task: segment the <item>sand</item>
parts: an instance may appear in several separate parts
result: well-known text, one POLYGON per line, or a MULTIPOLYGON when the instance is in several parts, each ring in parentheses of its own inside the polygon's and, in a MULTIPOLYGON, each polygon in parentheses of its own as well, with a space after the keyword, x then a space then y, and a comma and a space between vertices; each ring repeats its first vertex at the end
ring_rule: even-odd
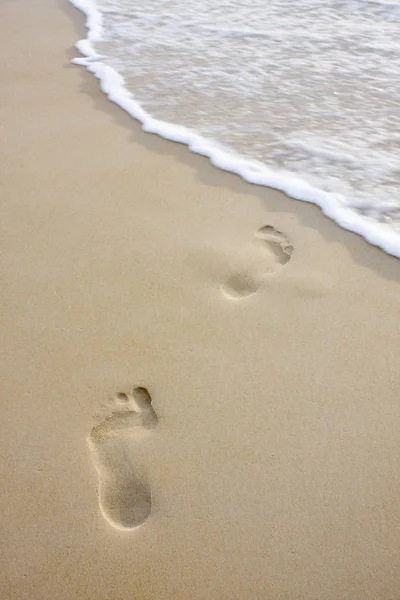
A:
POLYGON ((180 146, 141 132, 138 124, 107 100, 86 70, 70 65, 74 42, 84 34, 81 15, 63 1, 0 1, 2 90, 1 99, 2 308, 1 531, 0 596, 6 600, 280 600, 398 600, 400 593, 400 370, 398 366, 400 275, 399 262, 328 220, 316 207, 289 199, 277 192, 248 185, 180 146))

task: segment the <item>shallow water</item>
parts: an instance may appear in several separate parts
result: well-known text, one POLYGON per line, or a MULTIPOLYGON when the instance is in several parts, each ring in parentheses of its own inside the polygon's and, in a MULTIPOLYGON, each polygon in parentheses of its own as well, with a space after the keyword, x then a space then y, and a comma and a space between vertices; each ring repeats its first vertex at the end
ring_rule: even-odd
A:
MULTIPOLYGON (((316 189, 328 192, 326 196, 345 208, 352 207, 361 221, 382 224, 380 231, 392 237, 397 235, 400 248, 400 0, 232 0, 204 0, 200 3, 191 0, 95 0, 102 19, 102 41, 95 42, 95 49, 104 56, 103 61, 123 76, 125 85, 146 112, 159 120, 184 126, 247 158, 268 166, 282 181, 290 172, 316 189)), ((302 194, 303 199, 314 201, 312 197, 302 194)))

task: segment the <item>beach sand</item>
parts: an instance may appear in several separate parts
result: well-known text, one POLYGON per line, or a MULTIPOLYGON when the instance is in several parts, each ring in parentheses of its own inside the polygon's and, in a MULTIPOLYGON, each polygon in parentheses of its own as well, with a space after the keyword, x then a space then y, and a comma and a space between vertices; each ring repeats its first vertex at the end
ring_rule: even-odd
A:
POLYGON ((398 600, 400 596, 400 371, 398 364, 400 276, 399 262, 328 220, 316 207, 286 198, 282 193, 249 185, 180 146, 141 132, 139 125, 102 95, 95 80, 83 68, 70 65, 74 42, 84 35, 82 15, 64 1, 0 0, 0 17, 5 34, 0 37, 2 77, 1 114, 2 353, 1 436, 1 548, 0 596, 5 600, 398 600))

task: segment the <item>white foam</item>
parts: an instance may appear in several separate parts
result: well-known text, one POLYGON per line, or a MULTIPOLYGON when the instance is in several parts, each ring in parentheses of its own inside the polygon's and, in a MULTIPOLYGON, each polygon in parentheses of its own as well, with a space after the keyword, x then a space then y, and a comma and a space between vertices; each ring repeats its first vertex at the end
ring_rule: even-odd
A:
MULTIPOLYGON (((68 0, 86 15, 87 38, 76 42, 76 48, 85 58, 75 58, 72 63, 84 66, 100 80, 100 87, 110 100, 121 107, 134 118, 142 123, 142 129, 146 132, 156 134, 166 139, 187 145, 192 152, 208 157, 213 165, 220 169, 237 174, 246 181, 253 184, 274 188, 282 191, 292 198, 312 203, 320 207, 323 213, 344 228, 360 235, 370 243, 379 247, 391 255, 400 258, 400 235, 389 224, 380 222, 359 213, 351 207, 342 194, 324 190, 311 184, 295 174, 281 170, 273 170, 261 163, 249 160, 185 127, 156 119, 146 112, 127 89, 123 77, 115 70, 102 62, 102 56, 96 51, 94 44, 103 40, 102 15, 97 6, 95 0, 68 0)), ((356 159, 352 156, 346 156, 350 162, 356 159)), ((382 2, 374 1, 378 4, 391 4, 382 2)))

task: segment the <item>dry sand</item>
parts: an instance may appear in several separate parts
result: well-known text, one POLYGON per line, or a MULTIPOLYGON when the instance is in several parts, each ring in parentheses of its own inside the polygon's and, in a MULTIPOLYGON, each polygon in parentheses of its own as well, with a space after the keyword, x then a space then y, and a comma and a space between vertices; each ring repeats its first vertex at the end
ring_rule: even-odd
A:
POLYGON ((396 600, 400 599, 400 370, 398 366, 400 263, 324 218, 316 207, 288 199, 278 192, 250 186, 176 145, 143 133, 137 124, 100 94, 96 82, 81 68, 69 65, 74 41, 83 36, 82 16, 64 1, 0 0, 2 89, 1 98, 2 307, 1 518, 1 598, 5 600, 396 600))

